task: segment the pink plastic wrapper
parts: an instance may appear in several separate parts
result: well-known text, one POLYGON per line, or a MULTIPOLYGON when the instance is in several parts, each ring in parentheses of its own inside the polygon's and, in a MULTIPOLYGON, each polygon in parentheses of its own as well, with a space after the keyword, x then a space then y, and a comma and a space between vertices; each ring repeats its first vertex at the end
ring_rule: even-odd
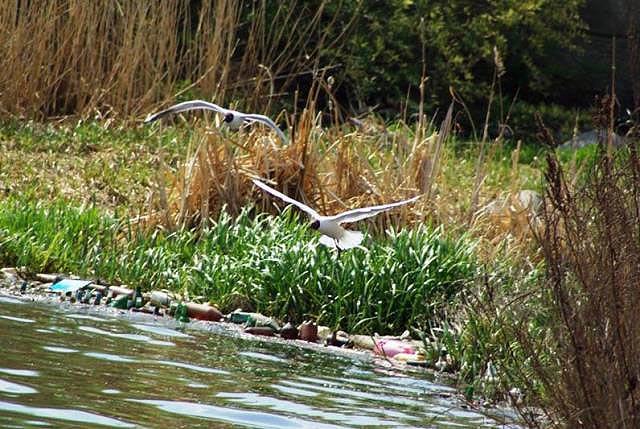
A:
POLYGON ((375 339, 375 345, 374 352, 381 355, 388 357, 392 357, 400 353, 411 354, 415 354, 416 351, 412 344, 404 342, 399 340, 389 339, 375 339))

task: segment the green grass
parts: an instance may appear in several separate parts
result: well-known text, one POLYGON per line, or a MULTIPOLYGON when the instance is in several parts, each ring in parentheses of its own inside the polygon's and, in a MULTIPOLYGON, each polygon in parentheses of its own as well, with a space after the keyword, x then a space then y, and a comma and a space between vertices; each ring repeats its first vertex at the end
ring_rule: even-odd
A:
POLYGON ((4 122, 0 127, 0 193, 27 195, 34 199, 68 199, 83 203, 95 204, 109 211, 120 209, 136 213, 144 203, 150 188, 157 180, 160 152, 168 166, 174 166, 186 157, 187 148, 184 142, 188 141, 191 130, 185 127, 175 128, 169 127, 160 132, 155 131, 149 127, 109 127, 96 122, 79 123, 68 125, 58 125, 29 122, 4 122))
MULTIPOLYGON (((428 360, 432 363, 444 354, 469 394, 481 392, 499 398, 501 393, 531 378, 529 372, 513 374, 531 364, 522 351, 518 330, 548 330, 547 320, 531 323, 546 311, 537 296, 543 269, 534 243, 516 244, 506 228, 497 231, 468 226, 470 195, 474 187, 478 144, 452 139, 444 146, 432 200, 420 216, 413 216, 402 230, 382 231, 380 224, 361 222, 353 228, 371 228, 365 242, 367 250, 353 249, 339 256, 317 243, 317 235, 290 210, 274 217, 247 206, 235 217, 224 214, 210 221, 205 229, 165 229, 158 227, 143 229, 128 220, 140 214, 149 214, 148 197, 160 179, 161 157, 169 173, 163 180, 178 176, 187 159, 188 145, 196 145, 205 130, 202 126, 107 127, 95 122, 59 125, 13 122, 0 127, 0 266, 25 266, 34 272, 58 272, 150 289, 168 289, 194 300, 211 301, 227 313, 239 307, 294 322, 314 317, 319 323, 354 333, 398 334, 413 327, 425 334, 428 360), (483 377, 488 364, 498 368, 498 384, 489 385, 483 377)), ((545 156, 536 145, 521 146, 517 165, 512 162, 515 144, 505 142, 492 148, 484 168, 485 176, 479 201, 480 207, 510 190, 532 189, 541 191, 545 156)), ((412 148, 411 130, 405 129, 406 135, 398 132, 393 144, 381 143, 376 135, 350 133, 339 137, 347 140, 354 155, 353 175, 368 177, 383 190, 397 172, 414 174, 412 163, 387 169, 405 159, 395 152, 412 148)), ((323 174, 335 174, 334 139, 314 134, 308 143, 322 163, 323 174)), ((588 147, 575 152, 578 179, 589 175, 596 148, 588 147)), ((559 152, 564 166, 573 164, 574 152, 559 152)), ((247 134, 232 134, 237 144, 248 138, 247 134)), ((395 189, 391 188, 381 198, 394 199, 395 189)), ((237 201, 251 200, 250 190, 237 201)))
POLYGON ((450 238, 440 229, 426 226, 390 233, 384 240, 367 240, 368 251, 355 250, 338 255, 317 243, 317 237, 292 215, 277 217, 261 214, 254 216, 248 208, 235 220, 224 214, 207 229, 198 232, 184 230, 168 233, 158 230, 147 232, 136 230, 125 220, 101 214, 99 209, 78 207, 65 203, 37 203, 11 198, 0 205, 0 262, 6 265, 25 266, 32 271, 65 272, 133 285, 140 285, 144 289, 165 288, 205 297, 229 311, 239 304, 273 316, 298 322, 309 316, 317 317, 321 323, 363 333, 398 333, 409 327, 423 328, 437 316, 447 302, 474 278, 476 270, 472 241, 466 237, 450 238))

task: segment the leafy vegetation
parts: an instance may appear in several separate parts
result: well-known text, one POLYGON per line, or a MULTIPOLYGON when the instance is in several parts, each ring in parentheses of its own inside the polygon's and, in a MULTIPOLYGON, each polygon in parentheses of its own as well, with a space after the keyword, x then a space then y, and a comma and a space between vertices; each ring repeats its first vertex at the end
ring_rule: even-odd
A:
POLYGON ((531 0, 472 1, 462 0, 414 1, 396 0, 389 2, 353 2, 351 7, 358 16, 344 47, 338 54, 338 62, 345 65, 346 91, 369 104, 398 107, 400 101, 405 99, 408 89, 412 86, 416 95, 422 77, 429 77, 426 83, 427 105, 431 110, 448 102, 451 87, 473 104, 484 99, 489 92, 492 75, 497 62, 502 72, 506 71, 504 85, 513 95, 517 88, 545 96, 550 77, 544 64, 549 58, 549 53, 559 48, 573 48, 582 24, 578 12, 583 0, 573 0, 564 2, 531 0), (404 65, 399 70, 397 64, 404 65))
POLYGON ((36 203, 19 199, 9 199, 0 206, 0 260, 6 264, 26 267, 32 271, 66 272, 95 277, 111 282, 140 285, 145 289, 164 288, 207 299, 229 312, 238 306, 297 322, 308 316, 318 319, 321 323, 363 333, 397 333, 408 327, 424 328, 475 275, 476 264, 471 240, 467 237, 450 238, 441 230, 424 226, 408 231, 390 231, 388 238, 369 242, 368 250, 358 250, 338 255, 319 245, 317 240, 295 216, 275 217, 263 214, 254 216, 248 208, 234 219, 224 214, 208 227, 199 231, 180 230, 172 232, 140 230, 125 219, 105 216, 97 209, 77 207, 65 202, 36 203))
POLYGON ((0 78, 1 110, 33 119, 69 115, 130 118, 139 115, 158 103, 199 95, 222 104, 233 102, 239 108, 271 112, 298 102, 302 107, 315 78, 331 76, 335 84, 324 85, 321 101, 353 110, 379 105, 396 118, 405 99, 417 105, 422 78, 427 78, 423 100, 430 111, 449 103, 451 87, 471 105, 479 108, 490 86, 495 66, 504 74, 504 91, 513 96, 519 88, 528 98, 539 100, 548 95, 550 75, 549 59, 555 57, 559 49, 573 49, 582 24, 578 12, 583 0, 556 1, 548 0, 470 0, 333 2, 327 0, 246 2, 233 0, 156 0, 146 3, 133 2, 92 4, 79 2, 49 0, 38 4, 13 1, 0 11, 0 25, 8 31, 0 33, 1 67, 5 72, 0 78), (290 97, 294 91, 300 91, 300 97, 290 97))

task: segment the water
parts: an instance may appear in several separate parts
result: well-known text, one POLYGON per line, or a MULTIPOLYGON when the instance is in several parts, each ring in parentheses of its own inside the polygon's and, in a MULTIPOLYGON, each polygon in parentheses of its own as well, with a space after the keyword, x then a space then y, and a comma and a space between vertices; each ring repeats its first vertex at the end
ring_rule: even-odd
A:
POLYGON ((370 359, 356 356, 343 356, 302 348, 225 335, 196 326, 180 326, 170 321, 145 316, 127 317, 86 309, 27 303, 0 295, 0 428, 150 427, 169 428, 251 427, 262 428, 414 427, 501 427, 494 419, 464 407, 452 388, 430 382, 427 374, 406 374, 374 364, 370 359))

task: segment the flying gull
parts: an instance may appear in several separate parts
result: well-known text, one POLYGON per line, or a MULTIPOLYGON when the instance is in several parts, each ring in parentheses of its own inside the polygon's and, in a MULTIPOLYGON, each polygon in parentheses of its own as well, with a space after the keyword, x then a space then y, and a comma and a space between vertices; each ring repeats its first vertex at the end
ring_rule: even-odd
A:
POLYGON ((360 208, 351 210, 332 216, 325 216, 321 215, 313 209, 302 203, 281 193, 262 182, 256 179, 252 179, 253 183, 260 188, 290 204, 294 205, 307 214, 312 220, 310 227, 317 230, 322 234, 319 241, 323 245, 340 250, 344 250, 359 246, 363 239, 363 235, 361 232, 348 230, 342 227, 341 224, 354 222, 368 218, 393 208, 416 201, 420 196, 416 196, 406 200, 388 204, 360 208))
POLYGON ((245 123, 260 122, 266 125, 274 130, 285 144, 287 143, 287 138, 277 125, 267 116, 258 114, 250 114, 224 108, 216 104, 201 100, 193 100, 176 104, 164 110, 150 115, 145 119, 144 123, 148 123, 153 122, 166 116, 192 110, 208 110, 217 112, 223 116, 223 121, 229 128, 236 130, 245 123))

